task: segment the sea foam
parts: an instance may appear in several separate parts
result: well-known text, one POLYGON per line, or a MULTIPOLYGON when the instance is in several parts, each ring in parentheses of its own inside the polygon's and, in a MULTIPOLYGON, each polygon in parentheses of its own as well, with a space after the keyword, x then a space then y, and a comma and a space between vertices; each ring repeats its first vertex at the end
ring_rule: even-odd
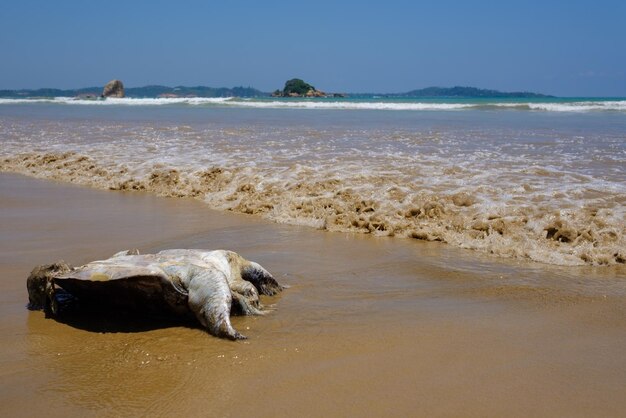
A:
POLYGON ((438 241, 499 256, 566 265, 606 265, 626 262, 626 178, 623 135, 604 132, 575 136, 541 130, 485 130, 467 129, 425 130, 348 127, 316 129, 311 126, 239 123, 235 126, 187 125, 183 123, 92 120, 30 120, 3 118, 0 124, 0 169, 106 189, 148 191, 162 196, 199 198, 213 208, 251 214, 284 223, 312 226, 322 229, 438 241))
POLYGON ((582 101, 558 101, 552 102, 546 101, 524 102, 496 101, 470 101, 464 102, 404 100, 389 99, 385 100, 359 99, 344 99, 340 100, 322 99, 284 99, 278 100, 237 98, 233 97, 219 98, 204 98, 198 97, 182 98, 125 98, 87 99, 63 97, 54 98, 0 98, 0 105, 4 105, 28 103, 44 103, 64 105, 107 106, 163 106, 167 105, 192 106, 214 106, 277 109, 344 110, 416 111, 449 111, 506 109, 524 111, 566 112, 626 112, 626 100, 582 101))

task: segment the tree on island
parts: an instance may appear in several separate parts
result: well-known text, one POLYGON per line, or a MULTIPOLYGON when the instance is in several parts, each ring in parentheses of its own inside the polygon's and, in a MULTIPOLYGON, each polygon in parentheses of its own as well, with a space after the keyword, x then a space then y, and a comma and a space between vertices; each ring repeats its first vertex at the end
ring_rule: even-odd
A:
POLYGON ((305 97, 309 98, 322 97, 346 97, 342 94, 328 94, 322 91, 317 90, 316 88, 300 79, 294 78, 286 82, 283 90, 275 90, 272 94, 273 97, 305 97))
POLYGON ((300 95, 306 95, 310 91, 316 91, 315 87, 307 83, 300 79, 294 78, 286 82, 283 91, 283 95, 287 96, 293 93, 300 95))

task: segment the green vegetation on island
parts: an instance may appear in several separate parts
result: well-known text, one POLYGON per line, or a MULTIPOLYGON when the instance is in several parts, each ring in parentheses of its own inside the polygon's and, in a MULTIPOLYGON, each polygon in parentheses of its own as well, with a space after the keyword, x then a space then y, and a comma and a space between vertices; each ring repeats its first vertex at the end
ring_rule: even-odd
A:
POLYGON ((315 87, 307 83, 300 79, 291 79, 286 82, 283 90, 283 94, 286 95, 292 94, 305 95, 311 90, 316 91, 315 87))
POLYGON ((286 81, 283 90, 276 90, 272 93, 272 97, 346 97, 346 94, 336 93, 326 93, 317 89, 313 86, 300 79, 294 78, 286 81))
MULTIPOLYGON (((282 91, 280 90, 275 90, 272 94, 273 97, 325 97, 329 96, 325 93, 316 89, 315 87, 307 83, 300 79, 294 78, 286 81, 285 85, 282 91)), ((334 93, 332 96, 336 96, 334 93)))

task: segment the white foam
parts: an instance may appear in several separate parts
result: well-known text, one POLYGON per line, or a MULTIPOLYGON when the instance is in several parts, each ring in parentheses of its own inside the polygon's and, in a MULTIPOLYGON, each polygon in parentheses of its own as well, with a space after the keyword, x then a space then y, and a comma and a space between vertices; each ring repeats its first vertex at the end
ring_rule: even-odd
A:
POLYGON ((601 111, 626 111, 626 100, 620 101, 594 101, 572 102, 564 102, 558 103, 552 102, 536 103, 538 102, 515 103, 494 103, 490 105, 496 107, 510 108, 547 111, 556 112, 578 112, 601 111))
POLYGON ((255 108, 286 109, 357 110, 414 111, 449 111, 491 109, 498 108, 521 110, 556 112, 575 112, 608 111, 626 112, 626 100, 559 102, 506 102, 454 103, 401 101, 343 100, 309 99, 284 99, 274 100, 230 97, 222 98, 205 98, 201 97, 179 98, 124 98, 86 99, 67 97, 56 97, 54 98, 0 98, 0 104, 41 103, 52 103, 68 105, 107 106, 160 106, 164 105, 221 106, 255 108))
POLYGON ((337 101, 289 100, 282 101, 276 100, 274 101, 230 101, 225 105, 235 106, 261 108, 283 108, 306 109, 349 110, 451 110, 459 110, 473 107, 474 105, 470 104, 452 103, 432 103, 410 102, 371 102, 365 101, 361 102, 347 101, 337 101))
POLYGON ((55 102, 55 98, 16 98, 18 99, 10 98, 0 98, 0 105, 3 104, 13 104, 28 103, 55 102))
POLYGON ((78 105, 101 105, 140 106, 155 106, 179 104, 197 105, 208 104, 215 104, 224 103, 232 98, 201 98, 197 97, 191 98, 108 98, 104 100, 100 99, 96 100, 90 100, 58 97, 60 98, 55 98, 55 102, 59 102, 67 104, 78 105))
POLYGON ((593 111, 598 110, 621 111, 626 111, 626 101, 605 101, 603 102, 581 102, 557 104, 548 103, 544 104, 534 103, 529 104, 530 108, 536 110, 561 111, 593 111))
POLYGON ((226 102, 233 99, 229 97, 223 98, 202 98, 198 97, 188 98, 124 98, 86 99, 67 97, 56 97, 52 98, 26 98, 14 99, 0 98, 0 104, 33 103, 51 103, 73 105, 120 106, 152 106, 182 104, 196 105, 211 104, 218 104, 226 102))
MULTIPOLYGON (((328 219, 329 229, 362 231, 361 216, 381 226, 383 221, 394 234, 408 236, 417 229, 457 245, 510 256, 520 241, 527 242, 529 255, 518 255, 552 263, 600 263, 622 249, 626 233, 624 225, 626 187, 622 136, 593 131, 582 136, 563 136, 561 132, 452 129, 433 132, 363 128, 358 125, 317 130, 311 127, 268 125, 227 127, 96 120, 38 120, 25 124, 21 119, 1 118, 0 122, 0 169, 105 188, 135 188, 169 196, 196 196, 198 191, 207 192, 203 199, 214 208, 257 213, 275 221, 322 227, 328 219), (569 248, 554 240, 546 241, 547 229, 559 219, 581 234, 594 227, 593 238, 604 244, 572 262, 569 248), (490 222, 507 224, 507 233, 475 238, 490 222), (460 192, 468 196, 469 206, 458 206, 453 197, 460 192), (332 223, 332 217, 353 217, 340 223, 332 223), (404 216, 408 210, 421 213, 420 218, 404 216), (614 170, 606 166, 605 161, 615 161, 614 170), (375 212, 360 212, 374 206, 375 212)), ((171 103, 172 99, 107 99, 112 103, 171 103)), ((230 105, 234 100, 212 98, 213 105, 230 105)), ((279 100, 263 103, 335 103, 279 100)), ((207 104, 207 98, 193 101, 207 104)), ((575 251, 584 251, 582 242, 575 251)))

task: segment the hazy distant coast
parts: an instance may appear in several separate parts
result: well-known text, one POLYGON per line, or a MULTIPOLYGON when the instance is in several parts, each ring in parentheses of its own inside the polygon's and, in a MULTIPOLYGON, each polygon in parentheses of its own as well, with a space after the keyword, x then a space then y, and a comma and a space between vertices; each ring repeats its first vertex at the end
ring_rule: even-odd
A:
MULTIPOLYGON (((256 97, 269 96, 269 94, 250 87, 236 87, 228 88, 224 87, 218 88, 202 86, 189 87, 183 86, 172 87, 156 85, 139 87, 130 87, 125 89, 126 97, 135 98, 180 97, 256 97)), ((59 89, 51 88, 31 89, 9 90, 0 90, 0 97, 9 98, 50 97, 71 97, 100 96, 103 87, 98 87, 88 87, 76 89, 59 89)))
MULTIPOLYGON (((270 97, 272 93, 262 91, 252 87, 216 87, 198 86, 193 87, 181 86, 172 87, 155 85, 140 87, 130 87, 125 89, 126 97, 135 98, 156 98, 160 97, 167 98, 204 97, 270 97)), ((509 92, 471 87, 454 86, 449 88, 434 87, 412 90, 402 93, 347 93, 348 96, 353 97, 424 98, 550 98, 554 96, 531 92, 509 92)), ((86 88, 70 89, 42 88, 36 89, 0 90, 0 97, 8 98, 59 97, 74 97, 99 96, 102 91, 102 87, 84 87, 86 88)))

